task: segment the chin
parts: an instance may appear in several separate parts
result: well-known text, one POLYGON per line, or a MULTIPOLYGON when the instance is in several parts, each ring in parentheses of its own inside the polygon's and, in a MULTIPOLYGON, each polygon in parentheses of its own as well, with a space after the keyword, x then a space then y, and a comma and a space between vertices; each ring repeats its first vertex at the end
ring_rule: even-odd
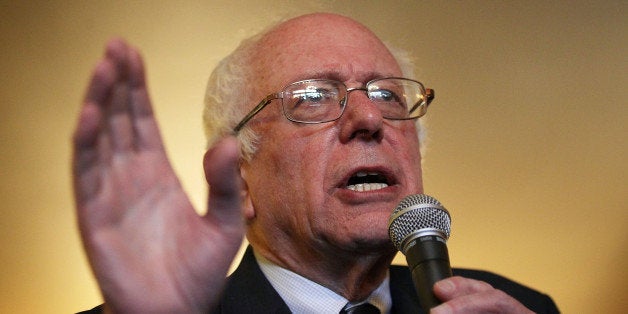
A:
POLYGON ((351 247, 358 251, 365 253, 374 253, 378 252, 387 253, 391 251, 396 251, 390 239, 386 228, 377 228, 371 225, 370 228, 362 228, 357 232, 351 235, 349 240, 348 247, 351 247))

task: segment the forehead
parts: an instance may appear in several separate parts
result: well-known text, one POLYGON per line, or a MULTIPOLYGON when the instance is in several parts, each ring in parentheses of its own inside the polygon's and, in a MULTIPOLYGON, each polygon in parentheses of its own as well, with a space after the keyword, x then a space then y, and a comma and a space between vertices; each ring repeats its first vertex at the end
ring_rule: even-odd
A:
POLYGON ((362 25, 347 18, 335 16, 314 16, 292 20, 280 25, 267 34, 260 42, 260 46, 255 64, 257 75, 268 89, 277 89, 295 81, 312 78, 330 78, 346 82, 351 81, 364 83, 374 78, 393 76, 401 76, 401 71, 393 56, 386 47, 372 32, 362 25))

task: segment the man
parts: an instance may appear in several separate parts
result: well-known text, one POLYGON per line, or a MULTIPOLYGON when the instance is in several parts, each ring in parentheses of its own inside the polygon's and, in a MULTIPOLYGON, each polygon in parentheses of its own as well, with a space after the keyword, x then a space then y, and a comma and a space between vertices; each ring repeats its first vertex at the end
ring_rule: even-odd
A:
MULTIPOLYGON (((118 39, 111 42, 102 61, 95 68, 75 132, 74 181, 80 230, 87 254, 105 300, 103 311, 152 313, 251 312, 305 312, 338 313, 341 309, 367 301, 383 312, 419 312, 418 305, 407 270, 389 267, 396 252, 387 236, 387 220, 392 208, 405 196, 422 192, 420 143, 416 121, 428 105, 430 94, 419 82, 399 78, 405 75, 394 56, 370 30, 348 18, 330 14, 311 14, 286 21, 247 41, 222 63, 210 81, 205 118, 212 146, 202 160, 210 190, 207 215, 197 216, 167 160, 147 93, 141 59, 137 51, 118 39), (224 278, 245 231, 252 248, 248 250, 239 269, 228 281, 224 278), (400 92, 401 86, 414 90, 417 108, 398 110, 408 101, 400 92), (246 115, 261 98, 260 107, 246 115), (242 156, 234 135, 242 142, 242 156)), ((489 274, 462 271, 463 275, 473 276, 504 288, 522 302, 483 281, 458 276, 438 282, 433 290, 444 303, 431 311, 437 313, 510 312, 557 311, 549 298, 489 274)))

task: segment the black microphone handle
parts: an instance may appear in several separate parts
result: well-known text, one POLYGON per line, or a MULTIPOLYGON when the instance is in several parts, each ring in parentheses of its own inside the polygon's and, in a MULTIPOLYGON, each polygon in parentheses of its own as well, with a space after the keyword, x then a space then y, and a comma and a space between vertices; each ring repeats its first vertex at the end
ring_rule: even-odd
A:
POLYGON ((406 252, 406 258, 410 269, 412 273, 413 281, 422 307, 427 313, 433 307, 441 304, 440 300, 433 294, 433 286, 438 281, 452 276, 448 252, 445 240, 438 236, 429 235, 416 238, 409 243, 406 252))

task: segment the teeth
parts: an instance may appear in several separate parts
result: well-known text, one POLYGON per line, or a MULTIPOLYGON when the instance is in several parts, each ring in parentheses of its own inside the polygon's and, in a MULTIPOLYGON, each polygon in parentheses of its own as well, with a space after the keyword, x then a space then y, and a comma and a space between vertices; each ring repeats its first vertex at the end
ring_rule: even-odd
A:
POLYGON ((369 173, 361 171, 355 174, 356 177, 364 177, 368 175, 379 175, 379 173, 377 172, 367 172, 369 173))
POLYGON ((353 175, 353 177, 349 179, 346 188, 353 191, 361 192, 372 191, 376 190, 383 189, 389 186, 382 174, 378 172, 368 171, 359 171, 353 175), (371 176, 370 180, 365 177, 371 176))
POLYGON ((363 184, 359 184, 351 185, 347 186, 347 189, 360 192, 377 190, 382 189, 388 187, 388 185, 384 183, 365 183, 363 184))

